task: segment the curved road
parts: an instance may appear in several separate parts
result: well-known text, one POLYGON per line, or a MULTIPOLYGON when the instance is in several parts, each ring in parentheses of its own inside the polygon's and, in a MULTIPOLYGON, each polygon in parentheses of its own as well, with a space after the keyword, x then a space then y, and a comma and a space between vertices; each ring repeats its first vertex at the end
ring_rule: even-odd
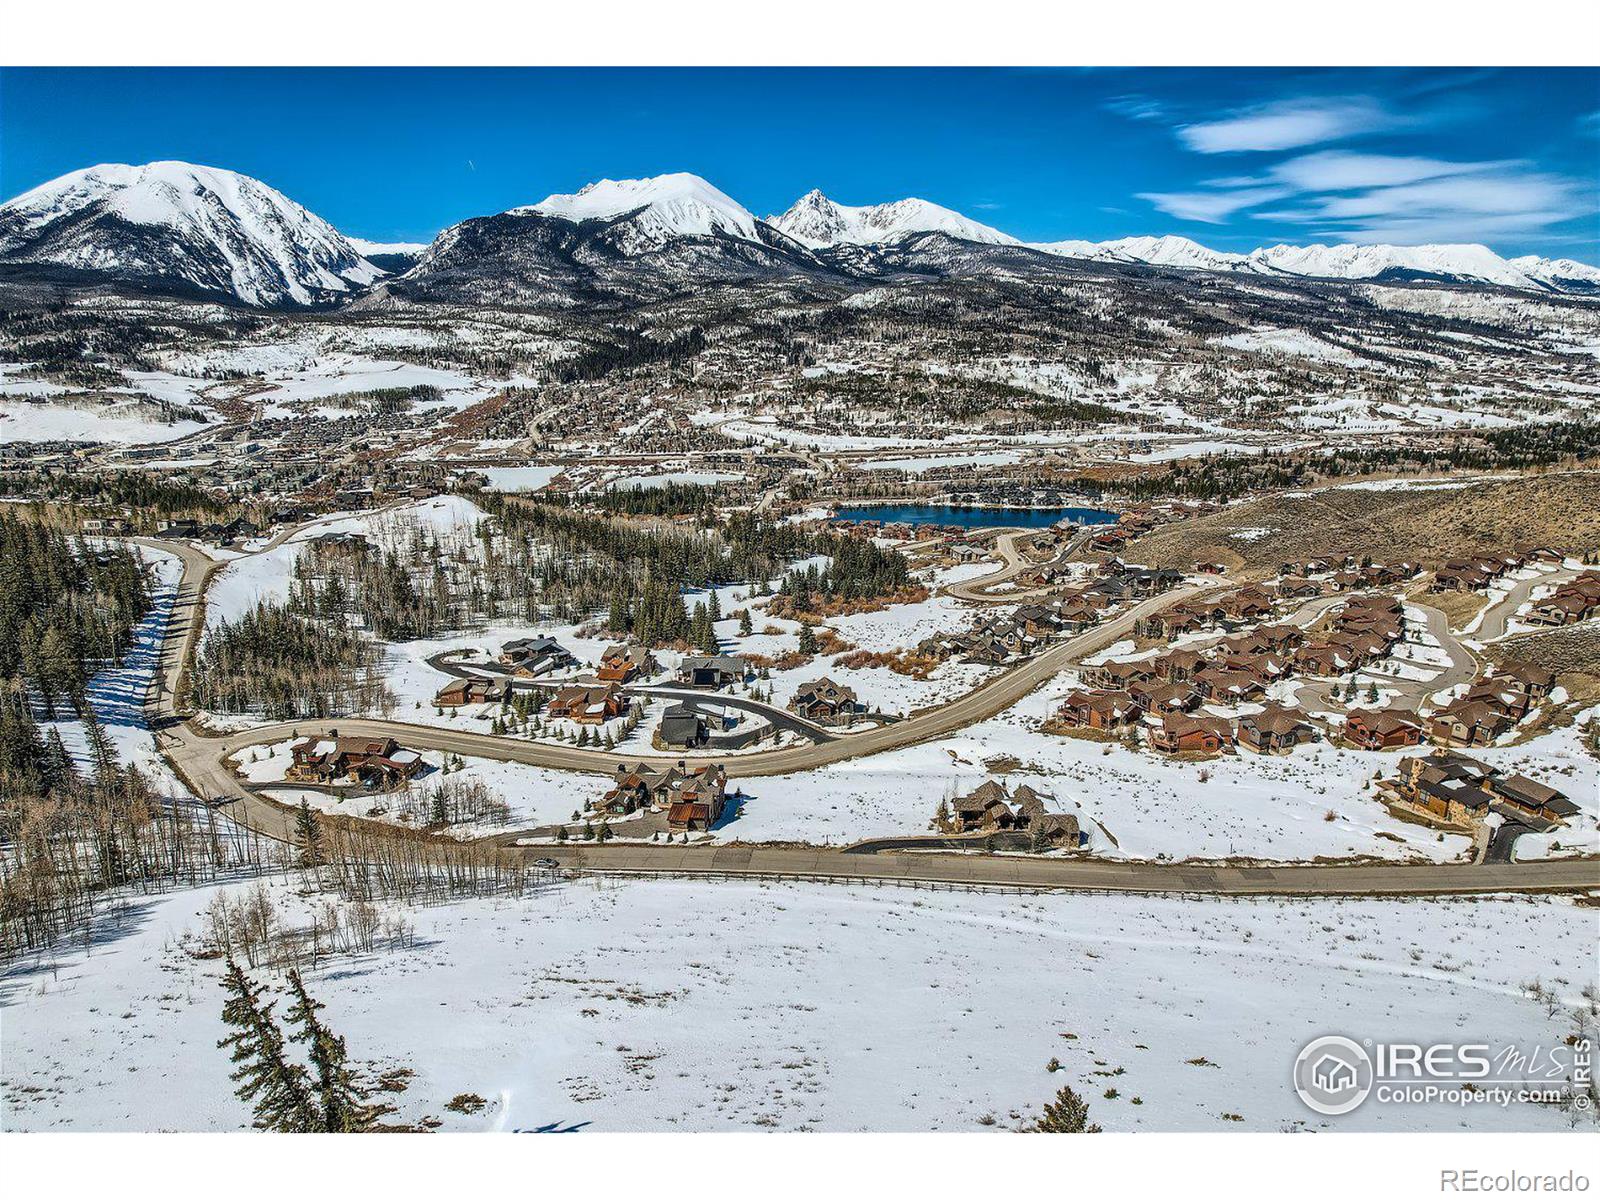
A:
POLYGON ((1477 627, 1468 634, 1476 642, 1490 642, 1504 636, 1509 622, 1515 615, 1518 608, 1530 599, 1533 588, 1549 585, 1557 585, 1576 577, 1580 572, 1571 569, 1561 568, 1546 574, 1542 573, 1534 578, 1517 582, 1504 598, 1485 610, 1477 627))

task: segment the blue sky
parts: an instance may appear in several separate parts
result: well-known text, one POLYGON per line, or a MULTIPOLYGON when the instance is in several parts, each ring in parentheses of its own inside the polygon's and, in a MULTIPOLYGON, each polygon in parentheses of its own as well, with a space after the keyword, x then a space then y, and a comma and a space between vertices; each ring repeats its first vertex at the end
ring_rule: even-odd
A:
POLYGON ((1030 240, 1180 233, 1221 249, 1242 250, 1278 241, 1483 241, 1505 254, 1538 253, 1597 261, 1600 194, 1600 70, 1060 69, 562 69, 0 69, 0 199, 94 162, 180 159, 238 170, 270 183, 351 235, 423 241, 448 224, 579 188, 588 181, 692 170, 764 217, 815 186, 843 204, 866 204, 916 194, 1030 240))

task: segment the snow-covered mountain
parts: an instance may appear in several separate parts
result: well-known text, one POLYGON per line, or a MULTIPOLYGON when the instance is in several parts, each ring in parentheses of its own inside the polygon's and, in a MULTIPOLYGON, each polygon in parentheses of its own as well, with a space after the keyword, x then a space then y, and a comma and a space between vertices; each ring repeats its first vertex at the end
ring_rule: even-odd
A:
POLYGON ((725 236, 759 243, 756 218, 749 211, 703 179, 690 173, 676 173, 635 180, 599 180, 572 194, 554 194, 533 205, 512 209, 507 215, 539 214, 575 222, 598 221, 611 227, 616 243, 624 253, 635 254, 658 249, 675 239, 725 236))
POLYGON ((392 272, 405 275, 394 291, 424 299, 568 304, 672 295, 705 283, 785 279, 804 289, 865 279, 1060 273, 1064 260, 1277 277, 1388 282, 1435 281, 1559 293, 1600 294, 1600 267, 1529 256, 1508 261, 1482 245, 1264 247, 1245 254, 1215 251, 1183 236, 1131 237, 1102 242, 1075 240, 1027 244, 953 210, 917 198, 861 207, 840 205, 814 189, 782 214, 764 221, 706 180, 685 172, 631 180, 604 180, 490 217, 473 218, 445 230, 429 246, 350 239, 262 182, 228 171, 169 161, 138 166, 105 165, 71 173, 0 205, 0 274, 224 297, 255 306, 307 306, 340 302, 392 272))
POLYGON ((892 242, 917 233, 942 233, 964 241, 996 245, 1019 245, 1017 239, 941 206, 915 197, 861 208, 837 204, 817 189, 800 198, 781 216, 769 217, 767 223, 812 249, 844 244, 861 245, 892 242))
POLYGON ((1520 270, 1529 278, 1559 290, 1575 292, 1600 292, 1600 268, 1570 259, 1551 259, 1530 255, 1509 260, 1510 264, 1520 270))
POLYGON ((1060 256, 1106 262, 1133 262, 1165 267, 1356 281, 1438 280, 1457 283, 1501 286, 1519 289, 1576 292, 1600 290, 1600 269, 1570 259, 1552 260, 1531 256, 1507 260, 1478 243, 1406 246, 1352 244, 1296 246, 1281 244, 1257 249, 1245 254, 1215 251, 1186 238, 1170 235, 1162 237, 1133 237, 1098 243, 1079 241, 1031 244, 1032 248, 1060 256))
POLYGON ((156 162, 139 166, 106 164, 72 172, 0 205, 0 264, 11 271, 117 283, 142 289, 173 290, 222 296, 255 306, 307 306, 330 302, 384 275, 332 226, 262 182, 227 170, 176 162, 156 162))

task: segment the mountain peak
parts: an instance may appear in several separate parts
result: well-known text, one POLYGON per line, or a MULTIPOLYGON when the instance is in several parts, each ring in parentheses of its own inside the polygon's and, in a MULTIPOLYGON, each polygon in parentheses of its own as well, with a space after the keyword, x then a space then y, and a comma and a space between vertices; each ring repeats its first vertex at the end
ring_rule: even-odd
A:
POLYGON ((870 206, 856 207, 837 204, 815 188, 796 201, 784 214, 770 218, 768 223, 799 242, 814 249, 839 244, 862 245, 895 241, 917 233, 938 232, 967 241, 1003 245, 1018 245, 1017 239, 942 206, 916 197, 870 206))
POLYGON ((624 240, 629 251, 655 248, 674 238, 724 235, 753 241, 758 240, 755 218, 749 211, 698 175, 682 172, 637 179, 593 181, 572 194, 552 194, 536 204, 510 210, 514 213, 534 213, 579 222, 587 220, 609 221, 627 217, 631 228, 624 240))
POLYGON ((383 274, 329 224, 259 180, 225 169, 168 160, 141 164, 103 164, 71 172, 0 205, 0 261, 32 267, 94 272, 115 280, 221 294, 255 306, 318 304, 370 283, 383 274))

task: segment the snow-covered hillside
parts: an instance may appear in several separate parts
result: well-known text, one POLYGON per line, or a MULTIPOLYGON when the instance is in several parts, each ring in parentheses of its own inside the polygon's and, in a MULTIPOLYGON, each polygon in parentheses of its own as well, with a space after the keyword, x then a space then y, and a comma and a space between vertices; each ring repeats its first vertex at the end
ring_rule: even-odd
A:
POLYGON ((322 304, 371 283, 383 274, 330 224, 260 181, 226 170, 177 162, 156 162, 139 166, 105 164, 73 172, 35 188, 0 206, 0 263, 63 271, 144 288, 195 290, 262 307, 322 304))
POLYGON ((862 245, 893 241, 912 233, 937 232, 970 242, 1001 245, 1019 245, 1017 239, 941 206, 915 197, 866 207, 840 206, 815 189, 799 199, 782 215, 769 218, 768 223, 802 244, 814 248, 843 244, 862 245))

